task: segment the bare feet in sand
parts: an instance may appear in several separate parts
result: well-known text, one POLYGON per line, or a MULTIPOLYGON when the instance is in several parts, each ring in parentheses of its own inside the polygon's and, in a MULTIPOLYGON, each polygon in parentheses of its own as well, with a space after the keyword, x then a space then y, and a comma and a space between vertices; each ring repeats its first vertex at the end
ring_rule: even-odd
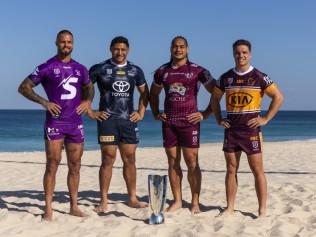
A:
POLYGON ((196 205, 192 205, 191 209, 189 210, 191 210, 191 214, 197 214, 201 212, 201 211, 198 204, 196 205))
POLYGON ((182 208, 182 202, 175 202, 165 210, 167 211, 165 212, 173 212, 181 208, 182 208))
POLYGON ((234 210, 228 209, 226 208, 225 210, 219 213, 216 217, 225 217, 234 215, 234 210))
POLYGON ((259 210, 259 213, 258 218, 263 218, 267 216, 266 211, 267 210, 259 210))
POLYGON ((102 203, 94 208, 93 210, 97 213, 106 213, 106 212, 108 208, 107 201, 106 203, 102 203))
POLYGON ((71 207, 70 212, 69 214, 73 216, 80 217, 88 217, 86 216, 88 215, 83 212, 77 207, 73 208, 72 209, 71 207))
POLYGON ((144 208, 148 207, 148 204, 147 203, 138 201, 139 200, 133 201, 129 200, 127 204, 129 207, 136 208, 144 208))
POLYGON ((45 221, 52 221, 52 218, 53 214, 52 210, 48 210, 46 209, 44 214, 42 216, 42 220, 45 221))

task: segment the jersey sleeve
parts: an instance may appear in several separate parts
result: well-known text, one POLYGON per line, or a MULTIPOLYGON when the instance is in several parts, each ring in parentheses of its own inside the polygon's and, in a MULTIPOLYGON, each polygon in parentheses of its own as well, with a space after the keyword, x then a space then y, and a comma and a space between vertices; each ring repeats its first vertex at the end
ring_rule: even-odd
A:
POLYGON ((215 81, 214 93, 217 95, 222 96, 225 92, 225 90, 224 79, 222 75, 218 80, 215 81))
POLYGON ((96 83, 96 82, 98 79, 98 65, 96 65, 92 66, 89 70, 89 77, 92 82, 92 83, 96 83))
POLYGON ((214 80, 209 70, 203 68, 199 74, 198 76, 198 80, 204 85, 209 84, 207 83, 211 83, 213 82, 214 84, 213 80, 214 80))
POLYGON ((156 70, 154 74, 154 77, 153 82, 157 85, 161 87, 163 86, 163 79, 162 75, 161 68, 160 68, 156 70))
POLYGON ((84 66, 82 66, 82 85, 88 85, 90 82, 89 74, 87 68, 84 66))
POLYGON ((46 74, 47 68, 46 64, 42 64, 38 66, 34 69, 34 71, 27 77, 30 78, 33 82, 33 83, 37 85, 44 79, 46 74))
POLYGON ((271 80, 269 76, 263 73, 262 78, 261 85, 261 89, 265 92, 269 91, 270 90, 274 90, 272 89, 276 88, 276 84, 271 80))
POLYGON ((138 67, 137 69, 138 69, 137 71, 136 84, 137 87, 145 85, 146 83, 145 77, 142 69, 138 67))

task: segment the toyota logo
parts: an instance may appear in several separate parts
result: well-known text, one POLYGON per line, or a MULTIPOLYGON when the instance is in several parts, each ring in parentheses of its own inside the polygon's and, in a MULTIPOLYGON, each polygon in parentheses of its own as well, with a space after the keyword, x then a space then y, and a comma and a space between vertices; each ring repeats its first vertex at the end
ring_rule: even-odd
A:
POLYGON ((130 86, 130 84, 128 82, 124 81, 116 81, 112 84, 112 88, 117 92, 125 92, 129 90, 130 86))

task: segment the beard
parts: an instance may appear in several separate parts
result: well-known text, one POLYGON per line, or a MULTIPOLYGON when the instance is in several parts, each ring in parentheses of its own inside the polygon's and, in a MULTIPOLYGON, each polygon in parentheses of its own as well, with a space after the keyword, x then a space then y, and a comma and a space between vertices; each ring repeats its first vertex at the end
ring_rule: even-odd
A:
POLYGON ((63 56, 67 56, 71 55, 73 49, 71 48, 63 47, 65 48, 60 49, 58 53, 63 56))

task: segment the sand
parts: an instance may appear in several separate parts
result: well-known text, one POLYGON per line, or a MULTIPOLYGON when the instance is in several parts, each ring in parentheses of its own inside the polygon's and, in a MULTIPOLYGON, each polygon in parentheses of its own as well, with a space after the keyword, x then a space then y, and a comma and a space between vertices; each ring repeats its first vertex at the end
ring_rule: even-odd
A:
MULTIPOLYGON (((7 237, 81 236, 86 237, 117 236, 136 236, 140 237, 151 236, 248 236, 281 236, 309 237, 316 236, 316 155, 314 151, 316 147, 316 141, 289 141, 264 143, 264 163, 268 184, 268 216, 264 218, 257 218, 257 201, 254 186, 253 176, 249 168, 246 157, 242 155, 239 173, 239 184, 236 202, 236 211, 234 215, 229 217, 216 217, 226 205, 224 181, 225 173, 225 163, 220 144, 208 144, 202 145, 199 154, 202 173, 201 207, 202 213, 195 215, 190 214, 189 205, 191 197, 189 185, 186 178, 186 168, 183 162, 184 175, 183 188, 184 207, 176 212, 165 214, 166 220, 164 224, 152 226, 148 224, 149 208, 141 209, 133 209, 126 205, 127 197, 125 185, 122 175, 122 163, 118 155, 114 168, 109 197, 110 203, 108 212, 101 215, 96 214, 92 209, 99 203, 99 194, 98 173, 100 162, 100 151, 85 151, 82 159, 81 178, 79 190, 79 207, 90 216, 84 218, 80 218, 69 215, 69 197, 66 184, 67 169, 65 153, 58 171, 56 188, 53 205, 54 209, 54 220, 50 222, 42 221, 41 216, 43 212, 44 199, 42 183, 42 179, 45 167, 45 152, 0 153, 0 236, 7 237)), ((147 175, 152 174, 167 175, 167 160, 163 148, 137 148, 137 193, 140 200, 147 202, 147 175)), ((169 185, 167 195, 168 202, 173 198, 169 185)))

